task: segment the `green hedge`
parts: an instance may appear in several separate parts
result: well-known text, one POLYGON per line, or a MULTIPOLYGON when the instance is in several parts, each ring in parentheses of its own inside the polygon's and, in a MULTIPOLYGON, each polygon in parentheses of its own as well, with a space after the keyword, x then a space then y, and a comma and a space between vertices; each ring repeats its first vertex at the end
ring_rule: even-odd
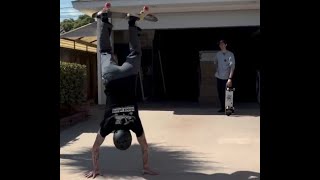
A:
POLYGON ((60 106, 69 107, 69 108, 75 106, 80 105, 84 102, 86 101, 86 67, 87 66, 74 63, 60 62, 60 106))

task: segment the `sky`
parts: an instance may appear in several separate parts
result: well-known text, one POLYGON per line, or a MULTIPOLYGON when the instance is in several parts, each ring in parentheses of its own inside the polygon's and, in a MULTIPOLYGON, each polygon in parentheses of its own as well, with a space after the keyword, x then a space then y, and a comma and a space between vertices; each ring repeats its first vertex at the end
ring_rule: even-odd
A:
POLYGON ((70 19, 68 18, 76 19, 79 17, 77 16, 84 14, 82 13, 77 10, 73 8, 72 7, 71 1, 75 1, 73 0, 60 0, 60 22, 61 22, 65 19, 70 19))

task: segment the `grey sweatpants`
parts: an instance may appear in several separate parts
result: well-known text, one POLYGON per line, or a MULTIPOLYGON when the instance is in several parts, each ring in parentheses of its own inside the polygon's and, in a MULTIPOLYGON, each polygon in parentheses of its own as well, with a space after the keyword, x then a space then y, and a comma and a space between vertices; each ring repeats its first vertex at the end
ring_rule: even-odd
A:
POLYGON ((138 74, 140 68, 141 62, 141 57, 142 53, 141 50, 141 46, 139 36, 140 31, 137 26, 129 27, 129 40, 130 54, 126 57, 126 61, 120 66, 116 64, 113 58, 112 52, 112 48, 110 39, 110 35, 112 30, 112 24, 102 22, 101 19, 98 19, 98 29, 100 32, 99 42, 101 58, 102 77, 105 81, 107 83, 113 80, 122 78, 138 74))

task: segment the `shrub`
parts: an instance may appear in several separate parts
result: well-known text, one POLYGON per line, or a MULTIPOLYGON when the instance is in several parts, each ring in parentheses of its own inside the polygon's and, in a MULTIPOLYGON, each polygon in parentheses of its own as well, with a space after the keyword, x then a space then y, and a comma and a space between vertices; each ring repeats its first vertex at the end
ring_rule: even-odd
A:
MULTIPOLYGON (((66 111, 69 111, 66 113, 73 113, 75 107, 79 106, 80 105, 84 102, 86 101, 86 67, 87 66, 74 63, 62 62, 60 62, 60 107, 66 111)), ((66 112, 62 113, 65 114, 66 112)))

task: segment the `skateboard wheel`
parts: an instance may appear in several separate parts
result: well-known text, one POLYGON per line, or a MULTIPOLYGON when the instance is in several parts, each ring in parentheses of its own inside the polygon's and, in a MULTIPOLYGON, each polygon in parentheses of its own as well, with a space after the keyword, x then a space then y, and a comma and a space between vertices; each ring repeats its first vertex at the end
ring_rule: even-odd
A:
POLYGON ((105 8, 110 8, 111 7, 111 3, 107 2, 109 3, 105 3, 105 8))
POLYGON ((143 9, 145 11, 149 11, 149 7, 148 6, 144 6, 143 9))

